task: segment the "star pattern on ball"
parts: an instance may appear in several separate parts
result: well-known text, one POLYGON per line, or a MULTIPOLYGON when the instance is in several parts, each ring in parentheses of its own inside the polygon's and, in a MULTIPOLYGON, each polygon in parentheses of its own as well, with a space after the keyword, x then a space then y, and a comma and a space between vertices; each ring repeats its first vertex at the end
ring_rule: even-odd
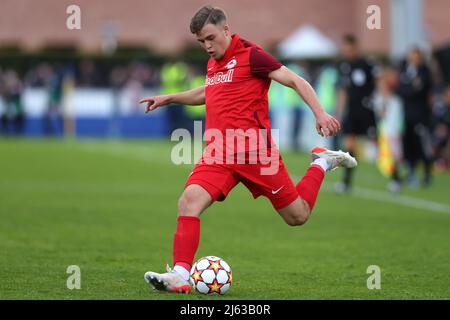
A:
POLYGON ((193 271, 192 277, 194 281, 195 285, 200 281, 204 281, 203 280, 201 276, 201 272, 199 271, 195 268, 194 273, 193 271))
POLYGON ((215 261, 210 260, 209 263, 209 265, 207 269, 214 270, 214 271, 216 275, 221 268, 222 270, 222 267, 219 260, 215 261))
POLYGON ((207 284, 208 288, 209 286, 209 290, 208 294, 216 293, 220 294, 220 288, 224 285, 217 282, 217 280, 216 278, 212 284, 207 284))

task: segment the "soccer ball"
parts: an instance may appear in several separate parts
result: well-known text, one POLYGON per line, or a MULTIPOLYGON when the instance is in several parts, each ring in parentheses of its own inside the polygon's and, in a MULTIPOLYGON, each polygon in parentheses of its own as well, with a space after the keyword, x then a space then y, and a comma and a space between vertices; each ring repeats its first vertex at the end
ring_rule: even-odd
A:
POLYGON ((223 295, 230 289, 232 281, 232 272, 230 267, 224 260, 219 257, 213 256, 207 256, 198 260, 192 267, 190 273, 190 282, 193 288, 199 293, 209 295, 223 295))

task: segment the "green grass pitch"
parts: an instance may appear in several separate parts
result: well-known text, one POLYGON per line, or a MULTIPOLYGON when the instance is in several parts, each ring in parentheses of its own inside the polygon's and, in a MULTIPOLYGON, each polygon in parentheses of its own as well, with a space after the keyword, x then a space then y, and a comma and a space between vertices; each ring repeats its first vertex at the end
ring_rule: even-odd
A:
MULTIPOLYGON (((192 166, 174 166, 170 160, 171 144, 160 141, 36 140, 0 139, 0 299, 352 299, 450 299, 450 175, 437 175, 430 189, 405 190, 400 196, 392 196, 385 192, 386 181, 372 164, 361 163, 356 174, 357 189, 351 196, 339 196, 331 192, 333 183, 341 177, 341 170, 328 173, 310 221, 302 227, 290 227, 284 223, 265 198, 254 200, 244 186, 240 185, 233 190, 225 202, 213 204, 202 216, 200 247, 196 256, 217 255, 225 259, 233 268, 233 284, 228 294, 222 297, 208 297, 197 294, 175 295, 150 290, 142 276, 148 270, 163 271, 166 262, 171 263, 172 239, 176 224, 177 201, 192 166), (68 265, 78 265, 81 269, 81 290, 69 290, 66 286, 68 265), (378 265, 381 269, 381 290, 367 289, 368 265, 378 265)), ((309 163, 309 156, 284 153, 285 164, 296 181, 305 171, 309 163)))

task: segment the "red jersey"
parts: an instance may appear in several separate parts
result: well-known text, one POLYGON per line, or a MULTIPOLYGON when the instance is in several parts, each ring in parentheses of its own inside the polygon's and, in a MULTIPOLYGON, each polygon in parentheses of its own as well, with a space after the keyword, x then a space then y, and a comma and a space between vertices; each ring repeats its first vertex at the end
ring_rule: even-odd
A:
POLYGON ((271 81, 267 74, 278 69, 283 65, 259 46, 241 38, 238 34, 233 34, 230 45, 222 59, 218 60, 210 58, 207 65, 207 73, 205 85, 206 113, 206 129, 220 129, 223 133, 227 129, 263 129, 270 130, 270 122, 268 114, 268 92, 271 81))
MULTIPOLYGON (((213 59, 208 60, 205 88, 206 102, 206 130, 219 132, 219 136, 227 135, 227 129, 234 131, 255 131, 259 134, 265 132, 270 135, 270 122, 268 114, 268 92, 271 80, 267 77, 269 73, 282 67, 281 63, 258 46, 241 38, 235 34, 223 58, 217 61, 213 59)), ((220 141, 216 136, 212 140, 208 140, 206 131, 205 136, 207 143, 205 151, 186 182, 186 186, 193 184, 199 185, 210 194, 213 201, 223 201, 234 186, 241 182, 252 192, 254 198, 263 195, 270 199, 275 209, 279 209, 287 206, 298 198, 298 193, 287 171, 277 150, 273 146, 271 137, 265 136, 262 144, 260 140, 257 146, 245 144, 245 149, 238 146, 226 143, 228 139, 222 140, 225 145, 226 159, 220 141), (245 160, 244 164, 239 163, 239 158, 245 160), (256 157, 258 161, 252 162, 256 157)))

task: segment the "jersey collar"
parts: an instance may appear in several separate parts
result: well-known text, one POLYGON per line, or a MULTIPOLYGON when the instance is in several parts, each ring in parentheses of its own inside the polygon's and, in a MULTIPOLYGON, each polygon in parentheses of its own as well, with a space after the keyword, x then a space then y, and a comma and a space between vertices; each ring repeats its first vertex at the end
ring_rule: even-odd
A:
POLYGON ((232 37, 232 40, 224 55, 221 59, 216 62, 221 63, 230 59, 233 55, 236 47, 240 39, 240 37, 238 34, 234 34, 230 37, 232 37))

